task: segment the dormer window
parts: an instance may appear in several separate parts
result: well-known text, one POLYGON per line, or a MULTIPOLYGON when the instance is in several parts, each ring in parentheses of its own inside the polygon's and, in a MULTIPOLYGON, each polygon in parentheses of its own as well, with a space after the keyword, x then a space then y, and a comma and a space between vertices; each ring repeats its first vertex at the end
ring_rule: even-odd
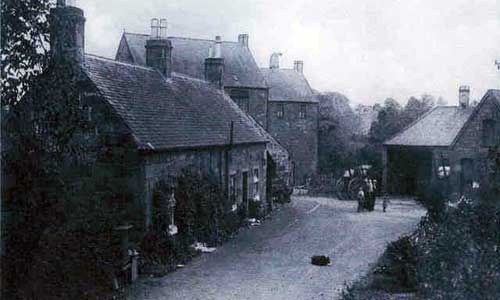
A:
POLYGON ((250 96, 248 90, 238 90, 240 89, 231 91, 230 96, 232 100, 238 104, 238 105, 244 112, 249 113, 250 108, 249 105, 249 100, 250 96))
POLYGON ((496 121, 492 119, 487 119, 482 121, 482 142, 483 146, 488 147, 495 146, 497 140, 496 125, 496 121))

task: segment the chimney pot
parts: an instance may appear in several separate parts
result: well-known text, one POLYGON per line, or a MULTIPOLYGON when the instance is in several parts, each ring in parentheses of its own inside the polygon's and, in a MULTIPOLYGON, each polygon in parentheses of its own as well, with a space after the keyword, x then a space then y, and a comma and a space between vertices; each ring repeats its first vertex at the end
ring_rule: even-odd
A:
POLYGON ((238 36, 238 40, 239 44, 245 47, 248 47, 249 45, 249 35, 247 34, 241 34, 238 36))
POLYGON ((282 56, 282 53, 276 52, 275 52, 271 55, 270 60, 270 69, 279 69, 280 67, 280 56, 282 56))
POLYGON ((221 48, 222 40, 220 36, 216 36, 215 41, 213 57, 216 58, 221 58, 222 56, 222 52, 221 48))
POLYGON ((465 108, 469 107, 470 103, 470 87, 464 85, 459 87, 459 105, 461 108, 465 108))
POLYGON ((76 0, 57 0, 57 7, 61 7, 70 6, 76 7, 76 0))
POLYGON ((150 38, 146 41, 146 62, 147 66, 151 67, 156 69, 168 78, 171 77, 172 67, 172 46, 171 41, 167 39, 167 19, 161 19, 153 18, 151 21, 151 34, 150 38))
POLYGON ((302 75, 303 71, 303 61, 299 61, 301 60, 297 61, 294 61, 294 69, 295 71, 301 73, 302 75))
POLYGON ((208 53, 214 55, 209 55, 209 57, 205 59, 205 79, 209 82, 215 85, 218 89, 223 89, 224 85, 224 76, 225 62, 223 57, 222 59, 221 48, 222 40, 220 36, 216 36, 213 50, 208 53))

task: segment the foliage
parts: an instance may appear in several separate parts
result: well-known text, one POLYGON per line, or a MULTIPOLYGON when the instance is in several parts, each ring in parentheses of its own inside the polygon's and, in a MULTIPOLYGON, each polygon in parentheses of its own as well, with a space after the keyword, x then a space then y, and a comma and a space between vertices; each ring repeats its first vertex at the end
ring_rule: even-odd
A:
MULTIPOLYGON (((177 178, 164 179, 156 185, 154 193, 159 202, 166 202, 173 191, 176 201, 174 212, 174 221, 179 231, 177 235, 171 236, 167 233, 172 211, 165 205, 155 205, 155 209, 161 209, 154 212, 155 223, 141 243, 141 250, 144 260, 144 269, 153 265, 164 265, 171 271, 179 261, 184 263, 196 254, 190 246, 196 242, 201 242, 211 246, 219 245, 233 235, 243 223, 243 220, 246 216, 246 208, 242 206, 235 212, 231 211, 231 207, 215 178, 209 175, 193 173, 185 169, 177 178)), ((257 214, 260 209, 260 202, 250 201, 249 206, 250 215, 257 214)))
POLYGON ((408 100, 407 104, 403 107, 393 98, 387 98, 382 106, 378 104, 376 109, 378 112, 377 119, 372 123, 367 142, 361 150, 359 156, 362 161, 372 166, 377 178, 381 178, 383 168, 382 163, 382 157, 383 143, 402 130, 420 117, 434 107, 435 103, 434 97, 430 95, 424 94, 420 98, 412 97, 408 100))
POLYGON ((349 99, 343 95, 331 92, 317 95, 320 103, 319 138, 319 164, 321 173, 339 173, 345 168, 350 167, 358 161, 356 154, 357 150, 360 146, 359 142, 354 138, 359 134, 360 128, 360 121, 358 117, 350 106, 349 99))
POLYGON ((2 66, 0 83, 2 87, 1 95, 2 101, 2 107, 6 105, 14 105, 35 81, 36 76, 42 73, 48 63, 48 51, 49 25, 47 21, 47 16, 49 12, 50 0, 3 0, 1 3, 1 64, 2 66))

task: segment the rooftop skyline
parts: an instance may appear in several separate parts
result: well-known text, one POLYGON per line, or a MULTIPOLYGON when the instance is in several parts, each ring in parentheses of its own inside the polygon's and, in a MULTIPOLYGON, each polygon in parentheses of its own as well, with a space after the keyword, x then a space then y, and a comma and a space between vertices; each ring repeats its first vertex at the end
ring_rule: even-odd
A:
POLYGON ((362 0, 315 1, 314 5, 302 0, 277 0, 270 3, 263 0, 222 0, 214 1, 178 0, 172 1, 150 0, 146 1, 116 0, 100 1, 94 0, 80 1, 76 4, 85 10, 87 20, 86 37, 87 52, 113 58, 123 31, 139 33, 149 33, 150 18, 166 18, 168 22, 168 35, 210 39, 220 34, 224 40, 236 41, 239 33, 249 33, 250 45, 259 66, 268 67, 270 55, 274 52, 282 52, 281 67, 292 68, 294 60, 303 60, 305 73, 312 87, 320 91, 339 91, 356 103, 373 104, 391 96, 403 104, 411 96, 419 96, 424 93, 444 97, 451 106, 457 103, 459 85, 470 85, 472 99, 480 99, 487 89, 500 88, 500 73, 494 65, 495 59, 500 59, 500 7, 497 0, 468 1, 464 0, 453 1, 383 0, 377 2, 362 0))

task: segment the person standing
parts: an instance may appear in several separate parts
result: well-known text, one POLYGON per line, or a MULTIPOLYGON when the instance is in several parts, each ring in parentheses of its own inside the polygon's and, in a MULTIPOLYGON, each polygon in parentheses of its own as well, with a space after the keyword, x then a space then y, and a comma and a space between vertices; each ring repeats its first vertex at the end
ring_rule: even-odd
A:
POLYGON ((382 206, 383 204, 383 212, 385 213, 390 202, 389 198, 387 194, 384 194, 383 201, 382 206))
POLYGON ((363 206, 365 202, 365 194, 362 187, 360 187, 357 195, 358 205, 357 211, 360 212, 362 211, 363 206))
POLYGON ((367 179, 367 196, 366 194, 367 202, 367 208, 371 211, 375 210, 374 209, 375 202, 374 187, 372 179, 368 178, 367 179))

